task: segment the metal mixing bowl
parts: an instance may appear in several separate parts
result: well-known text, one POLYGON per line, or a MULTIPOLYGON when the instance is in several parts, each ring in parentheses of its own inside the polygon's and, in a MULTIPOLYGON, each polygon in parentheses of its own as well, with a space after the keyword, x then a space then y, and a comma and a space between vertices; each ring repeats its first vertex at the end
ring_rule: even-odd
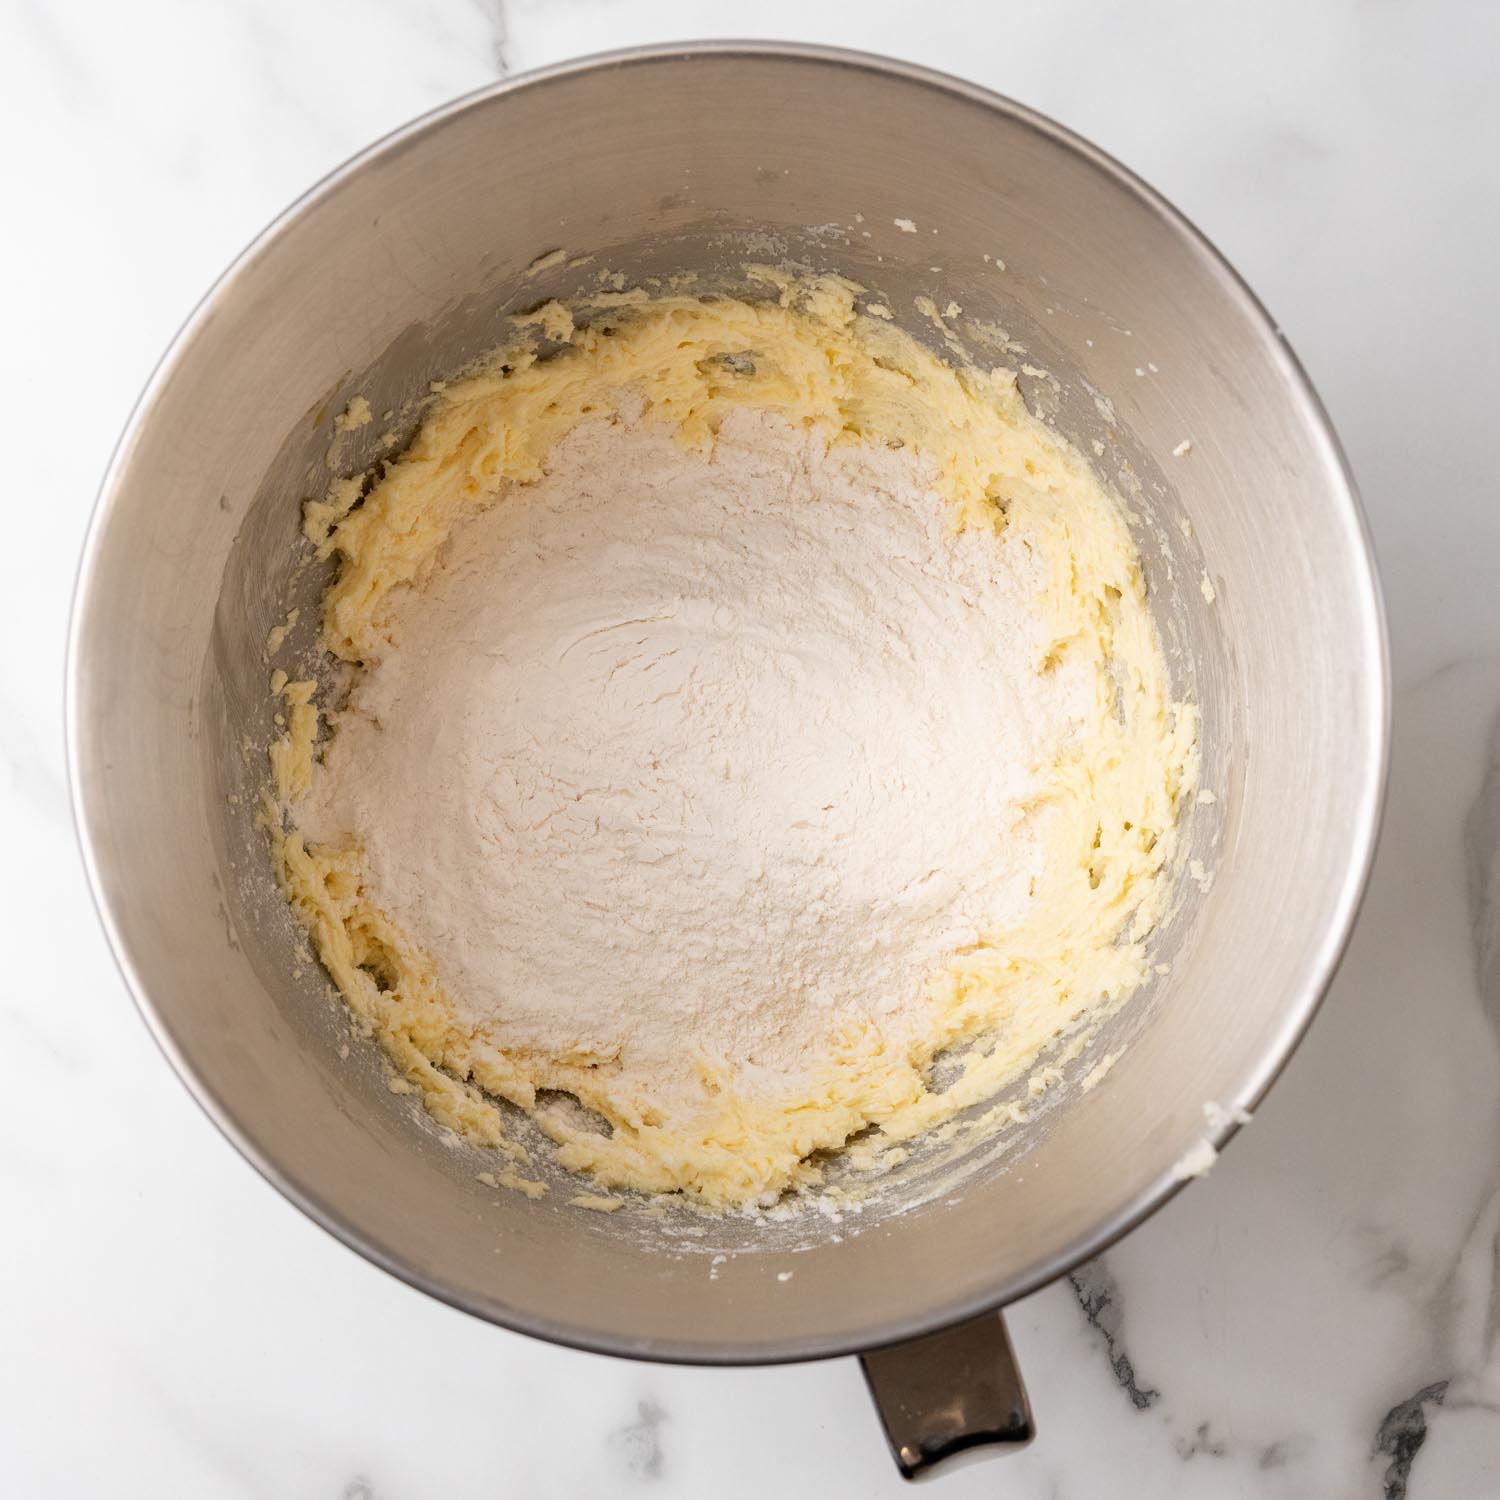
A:
MULTIPOLYGON (((82 563, 69 661, 68 738, 77 821, 99 908, 125 975, 162 1047, 215 1122, 281 1191, 352 1247, 413 1284, 477 1315, 543 1338, 617 1354, 716 1363, 792 1360, 893 1346, 976 1318, 1064 1273, 1157 1208, 1181 1182, 1184 1155, 1232 1130, 1203 1105, 1253 1109, 1306 1027, 1346 942, 1373 851, 1384 777, 1389 685, 1378 583, 1353 484, 1317 398, 1274 324, 1212 248, 1157 195, 1100 152, 1036 115, 974 87, 897 63, 805 47, 736 45, 654 49, 567 65, 494 87, 423 118, 340 169, 268 229, 205 298, 150 381, 107 474, 82 563), (264 641, 290 604, 312 605, 324 580, 298 539, 299 502, 327 485, 331 418, 357 393, 409 431, 415 397, 503 338, 508 314, 617 270, 630 281, 689 268, 722 283, 747 260, 792 261, 864 281, 922 337, 915 297, 958 302, 980 354, 1006 341, 1030 403, 1078 444, 1129 503, 1177 687, 1201 704, 1204 784, 1218 794, 1190 818, 1191 856, 1204 862, 1158 939, 1165 973, 1070 1064, 1058 1104, 959 1164, 920 1159, 896 1174, 863 1215, 709 1225, 569 1208, 565 1190, 535 1202, 478 1183, 483 1156, 443 1140, 410 1101, 391 1094, 369 1043, 348 1043, 346 1022, 276 896, 250 813, 271 728, 264 641), (1102 1086, 1084 1091, 1077 1078, 1129 1040, 1102 1086)), ((989 1430, 1017 1438, 1027 1422, 994 1317, 866 1363, 905 1468, 989 1430)), ((379 420, 337 450, 346 473, 371 461, 379 420)), ((306 607, 286 651, 309 655, 316 610, 306 607)))

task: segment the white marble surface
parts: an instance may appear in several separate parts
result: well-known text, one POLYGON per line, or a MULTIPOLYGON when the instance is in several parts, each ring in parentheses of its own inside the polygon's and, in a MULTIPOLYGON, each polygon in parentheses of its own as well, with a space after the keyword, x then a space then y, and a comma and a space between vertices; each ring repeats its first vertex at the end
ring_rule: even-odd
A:
POLYGON ((368 0, 364 3, 8 0, 0 33, 6 138, 4 586, 0 590, 0 931, 8 964, 0 998, 0 1225, 0 1491, 15 1496, 373 1497, 887 1495, 900 1492, 853 1362, 728 1373, 626 1365, 529 1343, 427 1301, 340 1248, 258 1179, 189 1102, 134 1014, 89 910, 63 788, 60 715, 64 628, 76 552, 99 475, 136 390, 191 303, 244 242, 299 191, 378 133, 497 74, 608 46, 699 34, 789 36, 902 53, 1017 96, 1090 135, 1165 191, 1221 245, 1275 311, 1324 394, 1361 479, 1386 573, 1398 693, 1389 819, 1368 905, 1334 994, 1282 1083, 1212 1174, 1092 1268, 1014 1308, 1011 1321, 1042 1431, 1029 1452, 940 1480, 946 1495, 1489 1498, 1500 1494, 1500 740, 1500 503, 1494 476, 1493 408, 1500 371, 1493 245, 1500 227, 1500 10, 1486 4, 1270 3, 1235 8, 1142 3, 704 3, 698 0, 368 0))

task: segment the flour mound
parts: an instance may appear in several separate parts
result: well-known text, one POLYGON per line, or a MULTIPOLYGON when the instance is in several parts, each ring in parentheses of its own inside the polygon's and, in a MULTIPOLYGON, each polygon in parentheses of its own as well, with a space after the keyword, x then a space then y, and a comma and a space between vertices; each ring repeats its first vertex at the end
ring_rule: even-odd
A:
POLYGON ((313 844, 358 843, 367 896, 430 959, 459 1020, 488 1046, 598 1067, 614 1097, 671 1121, 708 1109, 703 1065, 748 1097, 794 1096, 855 1031, 902 1056, 933 1030, 924 981, 953 954, 1021 919, 1043 870, 1043 811, 1030 807, 1038 775, 1085 726, 1095 690, 1086 662, 1042 671, 1044 560, 1021 527, 959 531, 925 461, 905 447, 843 442, 750 406, 729 413, 708 458, 679 445, 669 427, 634 414, 587 420, 556 447, 539 482, 508 490, 453 531, 427 577, 393 592, 379 622, 386 647, 360 674, 298 820, 313 844))

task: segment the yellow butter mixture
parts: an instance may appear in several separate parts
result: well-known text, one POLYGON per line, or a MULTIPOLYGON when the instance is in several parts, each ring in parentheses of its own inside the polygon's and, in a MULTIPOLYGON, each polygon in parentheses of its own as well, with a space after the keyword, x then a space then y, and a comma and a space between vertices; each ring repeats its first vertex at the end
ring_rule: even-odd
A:
POLYGON ((856 1136, 893 1148, 992 1098, 1095 1012, 1128 999, 1148 975, 1147 942, 1172 893, 1180 815, 1196 784, 1196 713, 1173 698, 1126 514, 1073 447, 1025 408, 1011 372, 940 359, 839 278, 800 279, 758 267, 744 297, 623 293, 519 321, 515 344, 435 393, 410 445, 373 475, 341 480, 303 510, 306 538, 338 567, 321 606, 329 685, 273 678, 285 715, 264 814, 281 888, 352 1014, 388 1055, 393 1089, 416 1094, 439 1123, 503 1156, 493 1180, 534 1196, 544 1190, 503 1106, 526 1112, 584 1188, 680 1194, 713 1210, 767 1203, 820 1182, 826 1159, 856 1136))

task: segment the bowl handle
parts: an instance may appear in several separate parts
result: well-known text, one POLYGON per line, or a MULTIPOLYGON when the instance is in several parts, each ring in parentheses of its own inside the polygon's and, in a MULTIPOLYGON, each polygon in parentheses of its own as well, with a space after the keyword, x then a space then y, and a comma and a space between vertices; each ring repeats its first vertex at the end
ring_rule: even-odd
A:
POLYGON ((937 1466, 963 1453, 976 1454, 996 1444, 1011 1452, 1028 1444, 1034 1435, 1031 1410, 1001 1313, 991 1312, 962 1323, 860 1356, 861 1364, 895 1460, 904 1479, 924 1478, 937 1466))

